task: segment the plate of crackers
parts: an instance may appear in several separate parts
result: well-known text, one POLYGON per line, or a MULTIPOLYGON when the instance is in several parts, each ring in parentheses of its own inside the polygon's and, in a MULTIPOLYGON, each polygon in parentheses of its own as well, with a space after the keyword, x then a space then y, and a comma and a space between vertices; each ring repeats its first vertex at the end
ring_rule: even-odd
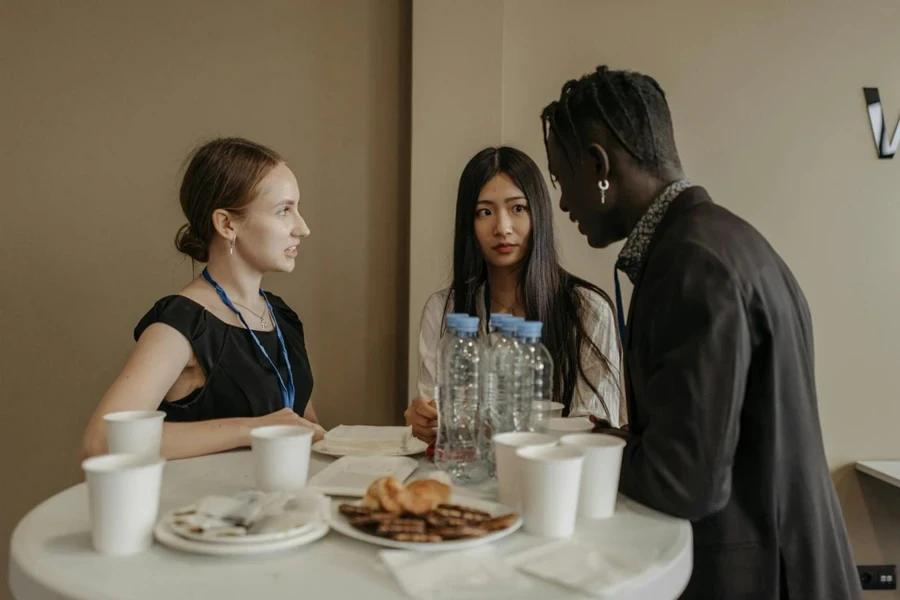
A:
POLYGON ((329 522, 332 529, 355 539, 390 548, 423 551, 442 551, 459 550, 487 544, 512 534, 522 526, 522 518, 507 507, 497 503, 453 494, 450 486, 434 479, 418 480, 405 485, 394 477, 382 477, 372 482, 362 500, 354 503, 333 503, 329 522))

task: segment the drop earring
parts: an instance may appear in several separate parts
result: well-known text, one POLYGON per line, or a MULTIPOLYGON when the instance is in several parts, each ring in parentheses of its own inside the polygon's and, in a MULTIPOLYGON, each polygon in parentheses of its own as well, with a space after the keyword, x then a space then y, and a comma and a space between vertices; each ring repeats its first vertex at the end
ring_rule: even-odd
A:
POLYGON ((608 180, 602 180, 598 182, 598 187, 601 192, 601 203, 605 205, 606 196, 606 192, 609 188, 609 184, 608 180))

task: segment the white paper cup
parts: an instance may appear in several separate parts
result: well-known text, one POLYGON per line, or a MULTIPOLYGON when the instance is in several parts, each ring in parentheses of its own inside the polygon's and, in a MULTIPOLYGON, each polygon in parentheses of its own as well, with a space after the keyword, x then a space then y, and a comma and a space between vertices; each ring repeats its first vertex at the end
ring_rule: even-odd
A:
POLYGON ((626 444, 625 440, 618 437, 604 434, 575 434, 563 436, 560 440, 560 445, 575 447, 581 450, 585 456, 579 495, 579 515, 589 519, 602 519, 610 517, 614 514, 617 496, 623 449, 626 444))
POLYGON ((543 537, 564 538, 573 535, 577 514, 579 492, 584 456, 580 449, 572 446, 558 446, 554 447, 531 447, 521 448, 516 451, 521 470, 520 486, 522 497, 522 508, 525 530, 531 534, 543 537))
POLYGON ((263 491, 293 491, 306 485, 310 459, 311 444, 315 432, 309 427, 287 425, 285 426, 268 426, 256 428, 251 431, 253 461, 254 459, 256 486, 263 491))
POLYGON ((586 417, 572 417, 564 418, 560 417, 550 419, 546 429, 546 433, 556 437, 557 439, 565 435, 577 433, 588 433, 593 430, 594 424, 586 417))
POLYGON ((532 401, 532 409, 535 413, 543 415, 548 419, 551 418, 557 418, 562 417, 564 406, 562 403, 549 401, 543 400, 545 401, 532 401))
POLYGON ((154 457, 122 454, 107 454, 87 459, 81 464, 86 476, 93 547, 99 552, 110 555, 129 555, 144 551, 152 545, 153 530, 158 516, 161 482, 165 459, 158 456, 154 457))
POLYGON ((562 412, 565 406, 561 403, 544 400, 533 401, 531 410, 532 428, 533 431, 544 432, 548 429, 549 419, 562 417, 562 412))
POLYGON ((133 411, 113 412, 103 416, 106 426, 108 454, 128 454, 151 457, 160 456, 160 451, 165 413, 158 411, 133 411))
POLYGON ((496 468, 498 480, 498 502, 519 511, 519 477, 520 470, 519 461, 516 455, 516 450, 522 447, 554 447, 558 441, 553 437, 545 434, 526 432, 507 432, 492 436, 492 443, 494 447, 496 468))

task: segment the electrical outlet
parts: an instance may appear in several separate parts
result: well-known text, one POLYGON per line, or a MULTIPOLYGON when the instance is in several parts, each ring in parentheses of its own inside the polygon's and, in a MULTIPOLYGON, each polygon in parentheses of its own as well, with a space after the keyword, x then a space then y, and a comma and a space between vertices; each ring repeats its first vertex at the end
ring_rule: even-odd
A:
POLYGON ((897 578, 896 565, 858 565, 857 567, 863 590, 893 590, 897 589, 897 578))

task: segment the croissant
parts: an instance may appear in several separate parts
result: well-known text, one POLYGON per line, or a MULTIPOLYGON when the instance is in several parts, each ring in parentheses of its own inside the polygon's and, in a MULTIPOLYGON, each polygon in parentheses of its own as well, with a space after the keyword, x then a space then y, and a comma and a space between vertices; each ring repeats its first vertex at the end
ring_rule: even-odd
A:
POLYGON ((407 501, 408 492, 401 482, 394 477, 384 477, 376 480, 370 485, 363 500, 362 505, 398 515, 404 512, 407 501))
POLYGON ((370 485, 361 503, 362 506, 398 515, 405 513, 420 515, 429 513, 440 505, 449 502, 451 491, 450 486, 434 480, 424 480, 412 482, 409 486, 405 486, 394 477, 385 477, 374 480, 370 485))
POLYGON ((424 515, 436 509, 439 505, 449 503, 451 494, 451 487, 433 479, 427 479, 412 482, 406 488, 410 496, 406 507, 408 512, 418 515, 424 515))
POLYGON ((360 504, 362 506, 377 511, 381 510, 380 500, 379 502, 377 489, 381 479, 377 479, 371 483, 366 492, 360 504))

